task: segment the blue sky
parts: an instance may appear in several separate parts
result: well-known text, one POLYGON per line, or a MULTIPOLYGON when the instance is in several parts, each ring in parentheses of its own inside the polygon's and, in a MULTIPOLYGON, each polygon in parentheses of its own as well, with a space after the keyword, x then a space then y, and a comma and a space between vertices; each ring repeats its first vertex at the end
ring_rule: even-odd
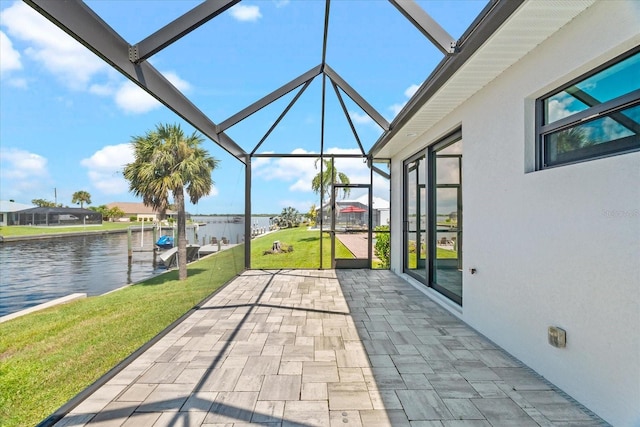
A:
MULTIPOLYGON (((73 192, 83 189, 91 194, 93 206, 119 201, 136 201, 121 174, 123 165, 133 160, 129 144, 132 136, 142 135, 159 123, 179 123, 190 134, 194 129, 22 2, 0 0, 0 199, 27 203, 36 198, 54 200, 70 206, 73 192)), ((152 57, 150 62, 217 124, 322 62, 323 1, 245 0, 152 57)), ((332 1, 326 62, 369 102, 390 122, 442 58, 442 54, 386 0, 332 1)), ((318 204, 318 196, 311 191, 310 179, 317 173, 313 159, 261 158, 253 161, 253 213, 274 213, 289 205, 306 212, 312 203, 318 204)), ((199 4, 191 1, 92 1, 86 3, 132 45, 199 4)), ((319 75, 257 152, 262 153, 319 153, 322 81, 319 75)), ((213 173, 215 188, 195 206, 186 206, 191 213, 236 213, 244 211, 244 166, 207 138, 203 145, 221 163, 213 173)), ((483 0, 426 1, 417 2, 455 38, 459 38, 487 2, 483 0)), ((357 145, 331 86, 327 85, 326 100, 325 151, 332 153, 358 153, 357 145)), ((293 92, 228 130, 228 134, 246 151, 251 151, 293 97, 293 92)), ((342 94, 366 151, 382 133, 355 103, 342 94)), ((360 159, 340 160, 336 167, 356 182, 368 179, 360 159)), ((384 182, 373 187, 384 198, 384 182)))

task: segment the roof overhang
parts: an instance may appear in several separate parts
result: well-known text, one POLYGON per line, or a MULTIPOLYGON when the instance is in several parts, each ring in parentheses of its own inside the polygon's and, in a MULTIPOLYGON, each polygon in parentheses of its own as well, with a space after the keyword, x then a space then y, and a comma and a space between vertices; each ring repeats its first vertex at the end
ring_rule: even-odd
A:
POLYGON ((496 1, 489 4, 463 36, 458 44, 459 54, 445 57, 390 125, 390 130, 382 135, 370 150, 370 157, 390 158, 415 142, 427 131, 558 30, 594 3, 596 0, 573 0, 568 2, 554 3, 554 7, 549 7, 549 2, 534 0, 514 0, 510 1, 496 1))

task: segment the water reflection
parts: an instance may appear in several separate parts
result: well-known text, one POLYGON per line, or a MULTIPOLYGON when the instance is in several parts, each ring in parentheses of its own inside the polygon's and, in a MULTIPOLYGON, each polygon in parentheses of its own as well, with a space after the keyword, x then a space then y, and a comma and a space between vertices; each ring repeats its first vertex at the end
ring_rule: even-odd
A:
POLYGON ((0 316, 10 313, 76 292, 98 295, 158 274, 165 270, 154 267, 154 244, 152 234, 150 230, 143 235, 139 232, 133 233, 133 259, 129 266, 127 255, 127 234, 110 234, 3 243, 0 247, 0 316))

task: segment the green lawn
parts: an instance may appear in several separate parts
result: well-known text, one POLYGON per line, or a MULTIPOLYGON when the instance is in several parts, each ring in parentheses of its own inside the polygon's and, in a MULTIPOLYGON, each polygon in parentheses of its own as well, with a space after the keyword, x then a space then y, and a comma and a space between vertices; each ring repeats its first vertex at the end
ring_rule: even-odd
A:
MULTIPOLYGON (((256 238, 251 243, 252 261, 251 268, 258 269, 301 268, 319 268, 320 262, 320 232, 316 230, 308 230, 305 226, 296 228, 285 229, 256 238), (276 240, 288 246, 293 246, 293 252, 264 255, 264 251, 269 251, 276 240)), ((331 243, 329 233, 323 233, 323 268, 331 268, 331 243)), ((336 240, 336 258, 353 258, 352 254, 340 241, 336 240)))
POLYGON ((244 265, 243 249, 241 245, 189 265, 189 279, 184 283, 178 282, 176 270, 110 294, 84 299, 31 314, 0 324, 0 427, 35 425, 46 417, 129 355, 243 269, 244 265))

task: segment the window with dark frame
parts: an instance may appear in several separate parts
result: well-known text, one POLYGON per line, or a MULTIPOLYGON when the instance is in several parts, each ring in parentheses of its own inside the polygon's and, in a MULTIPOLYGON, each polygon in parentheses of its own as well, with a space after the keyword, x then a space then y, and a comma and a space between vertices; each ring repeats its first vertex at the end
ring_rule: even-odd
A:
POLYGON ((536 102, 537 144, 537 170, 600 158, 640 150, 640 45, 632 50, 583 76, 540 98, 536 102))

